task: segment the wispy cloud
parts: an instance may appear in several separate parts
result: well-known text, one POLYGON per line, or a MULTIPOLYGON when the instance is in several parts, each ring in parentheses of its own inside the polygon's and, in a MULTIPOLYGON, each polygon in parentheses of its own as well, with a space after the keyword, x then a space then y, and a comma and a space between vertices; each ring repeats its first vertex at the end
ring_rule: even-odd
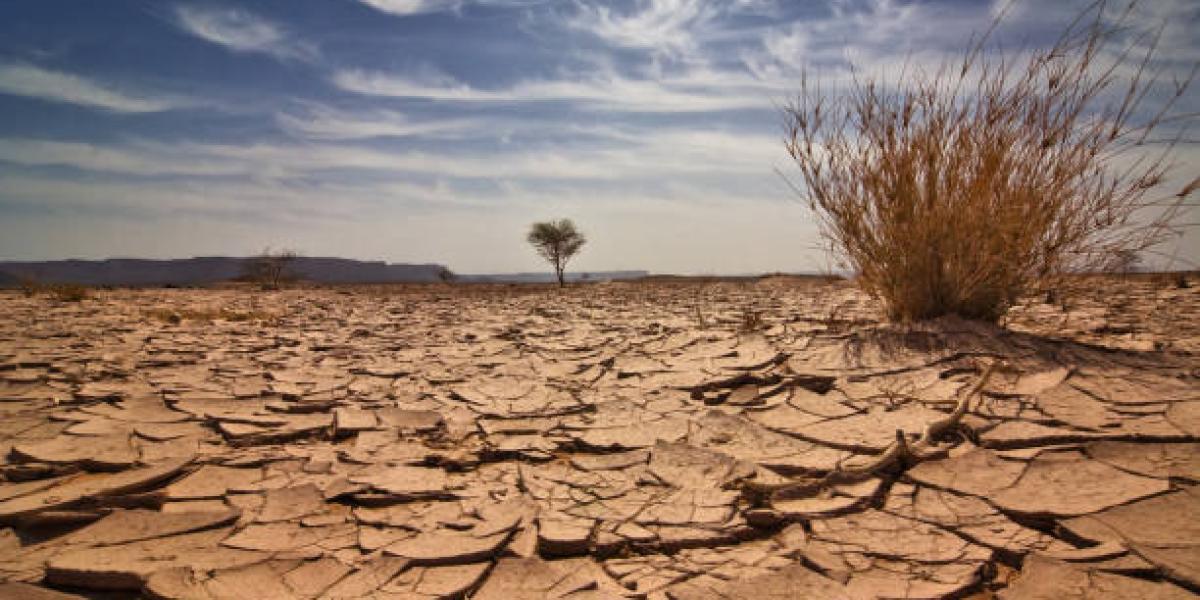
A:
POLYGON ((481 129, 485 126, 477 119, 460 118, 427 120, 414 120, 401 113, 388 110, 344 111, 317 104, 309 104, 301 111, 282 111, 275 114, 276 120, 282 129, 296 136, 316 140, 348 140, 393 137, 447 138, 456 137, 472 129, 481 129))
POLYGON ((231 164, 224 164, 194 156, 185 161, 168 152, 147 151, 143 149, 82 142, 69 142, 21 138, 0 138, 0 162, 26 166, 51 166, 68 167, 96 172, 147 176, 170 175, 198 176, 239 174, 243 169, 231 164))
POLYGON ((668 53, 689 51, 695 48, 694 36, 697 31, 712 22, 720 13, 719 4, 705 0, 639 0, 633 12, 620 12, 607 3, 584 3, 579 5, 579 11, 567 22, 571 27, 589 32, 614 45, 632 48, 655 50, 668 53))
POLYGON ((782 146, 773 136, 707 129, 660 130, 653 136, 638 135, 627 129, 596 127, 577 130, 586 141, 549 145, 528 149, 499 148, 440 152, 384 149, 362 145, 318 142, 299 144, 258 143, 242 144, 168 143, 142 141, 114 144, 67 142, 20 138, 0 138, 0 161, 30 167, 67 167, 92 172, 152 177, 159 176, 217 177, 262 180, 286 180, 339 171, 363 171, 386 179, 402 174, 467 180, 590 181, 653 180, 669 176, 725 174, 771 177, 772 161, 783 158, 782 146))
POLYGON ((142 95, 116 89, 111 86, 84 77, 25 64, 0 64, 0 93, 36 98, 54 102, 65 103, 122 113, 145 113, 166 111, 187 103, 181 98, 142 95))
POLYGON ((361 0, 362 3, 383 12, 400 16, 405 16, 449 10, 456 10, 462 5, 462 0, 361 0))
POLYGON ((415 15, 450 11, 459 12, 465 4, 472 4, 510 8, 522 8, 554 1, 555 0, 359 0, 362 4, 388 14, 403 17, 415 15))
POLYGON ((774 0, 636 0, 628 10, 614 7, 613 3, 591 0, 579 0, 576 12, 565 18, 564 23, 568 28, 589 33, 615 47, 649 51, 657 57, 682 58, 692 61, 708 61, 709 53, 703 46, 707 43, 731 37, 731 17, 754 15, 770 16, 776 12, 777 6, 774 0))
POLYGON ((448 101, 518 103, 527 102, 565 102, 576 103, 586 108, 615 111, 657 113, 684 113, 744 109, 771 109, 770 88, 745 74, 730 73, 724 78, 705 78, 703 72, 690 72, 682 76, 653 79, 634 79, 611 73, 593 75, 587 78, 548 80, 529 80, 501 89, 482 89, 448 78, 433 80, 427 77, 349 69, 336 72, 331 79, 342 90, 368 95, 448 101))
POLYGON ((815 70, 823 80, 848 79, 851 65, 861 75, 881 76, 888 72, 898 72, 903 65, 935 68, 943 61, 959 56, 973 31, 981 31, 989 25, 985 15, 981 20, 980 11, 971 7, 900 2, 896 0, 870 0, 866 2, 830 2, 828 15, 785 23, 762 32, 760 46, 742 49, 740 54, 746 67, 760 78, 798 81, 801 69, 815 70))
POLYGON ((281 26, 245 10, 204 5, 176 5, 175 14, 177 25, 185 31, 199 38, 237 52, 252 52, 263 53, 285 60, 311 60, 317 56, 316 46, 292 38, 281 26))

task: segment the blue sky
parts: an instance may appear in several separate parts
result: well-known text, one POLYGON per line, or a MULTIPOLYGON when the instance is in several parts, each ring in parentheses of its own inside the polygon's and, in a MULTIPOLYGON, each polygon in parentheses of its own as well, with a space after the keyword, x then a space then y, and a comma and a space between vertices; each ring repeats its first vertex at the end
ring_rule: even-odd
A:
MULTIPOLYGON (((987 27, 1000 2, 863 0, 272 0, 241 2, 120 0, 7 0, 0 5, 0 259, 25 259, 245 255, 271 248, 293 248, 304 254, 447 264, 460 273, 544 270, 522 237, 530 221, 572 217, 592 240, 572 268, 587 270, 635 268, 682 273, 737 273, 816 270, 827 266, 812 217, 776 171, 788 172, 777 107, 796 90, 801 67, 843 82, 850 64, 867 73, 894 73, 904 61, 929 66, 956 55, 970 35, 987 27)), ((1160 50, 1169 71, 1200 60, 1200 4, 1190 0, 1143 1, 1135 23, 1165 26, 1160 50)), ((1042 44, 1077 12, 1078 3, 1016 2, 995 39, 1015 49, 1042 44)), ((1200 237, 1194 231, 1163 251, 1200 261, 1200 237)), ((1179 180, 1200 175, 1195 143, 1180 148, 1179 180)), ((1195 87, 1182 105, 1200 110, 1195 87)))

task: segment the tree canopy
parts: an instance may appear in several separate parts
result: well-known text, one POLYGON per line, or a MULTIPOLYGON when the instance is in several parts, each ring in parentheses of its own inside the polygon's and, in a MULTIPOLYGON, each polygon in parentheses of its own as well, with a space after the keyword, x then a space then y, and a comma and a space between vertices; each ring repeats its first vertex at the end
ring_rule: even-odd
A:
POLYGON ((561 219, 543 222, 537 222, 533 224, 527 236, 527 240, 534 248, 537 253, 553 266, 558 281, 560 286, 565 285, 565 270, 567 262, 579 252, 586 242, 585 236, 577 229, 572 221, 568 219, 561 219))

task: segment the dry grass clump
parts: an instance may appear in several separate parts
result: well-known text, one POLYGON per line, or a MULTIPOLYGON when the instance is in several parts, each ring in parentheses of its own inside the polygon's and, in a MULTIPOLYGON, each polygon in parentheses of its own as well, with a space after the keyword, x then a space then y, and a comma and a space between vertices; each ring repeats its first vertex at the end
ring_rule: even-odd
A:
POLYGON ((787 149, 802 173, 803 192, 841 260, 866 290, 884 301, 889 318, 901 322, 952 314, 995 322, 1020 297, 1062 275, 1108 265, 1113 257, 1140 252, 1170 237, 1188 190, 1166 199, 1148 197, 1164 179, 1174 142, 1144 146, 1148 135, 1171 121, 1172 106, 1190 84, 1191 76, 1173 82, 1167 90, 1150 65, 1157 41, 1153 31, 1114 47, 1129 12, 1110 25, 1102 2, 1080 16, 1049 49, 1033 52, 1025 62, 985 53, 982 39, 956 63, 943 65, 936 73, 905 72, 896 85, 857 76, 847 91, 831 100, 805 78, 798 98, 784 109, 787 149))
POLYGON ((44 284, 30 277, 20 277, 17 281, 18 287, 25 298, 31 298, 41 295, 45 295, 58 302, 80 302, 92 297, 92 288, 81 284, 73 283, 58 283, 44 284))
POLYGON ((279 316, 268 312, 256 310, 242 311, 227 308, 213 309, 184 309, 156 308, 143 311, 143 314, 152 319, 172 324, 179 324, 186 320, 208 322, 220 321, 237 322, 256 322, 270 325, 278 322, 279 316))
POLYGON ((1198 271, 1177 271, 1158 274, 1156 277, 1161 287, 1180 289, 1188 289, 1200 274, 1198 271))
POLYGON ((24 296, 28 298, 33 297, 41 291, 41 286, 37 281, 31 278, 21 277, 18 280, 18 286, 24 296))
POLYGON ((742 308, 739 319, 738 327, 738 331, 742 333, 754 333, 767 329, 767 324, 763 317, 762 311, 747 306, 742 308))
POLYGON ((46 286, 43 290, 52 298, 60 302, 80 302, 91 297, 91 289, 83 285, 70 283, 60 283, 46 286))

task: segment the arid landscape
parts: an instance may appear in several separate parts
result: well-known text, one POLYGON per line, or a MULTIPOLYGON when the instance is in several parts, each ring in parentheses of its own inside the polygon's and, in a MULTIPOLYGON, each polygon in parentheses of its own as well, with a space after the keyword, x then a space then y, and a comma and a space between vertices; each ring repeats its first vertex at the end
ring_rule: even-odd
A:
POLYGON ((103 290, 78 303, 6 292, 0 332, 0 521, 0 597, 27 598, 621 598, 1192 598, 1200 586, 1200 288, 1158 278, 1092 278, 1076 282, 1082 293, 1026 300, 1000 326, 947 318, 911 325, 881 324, 879 305, 848 282, 774 276, 740 281, 650 280, 555 287, 445 284, 284 289, 103 290))
POLYGON ((759 600, 1180 600, 1200 598, 1200 90, 1200 2, 1192 0, 254 0, 0 1, 0 599, 759 600))

